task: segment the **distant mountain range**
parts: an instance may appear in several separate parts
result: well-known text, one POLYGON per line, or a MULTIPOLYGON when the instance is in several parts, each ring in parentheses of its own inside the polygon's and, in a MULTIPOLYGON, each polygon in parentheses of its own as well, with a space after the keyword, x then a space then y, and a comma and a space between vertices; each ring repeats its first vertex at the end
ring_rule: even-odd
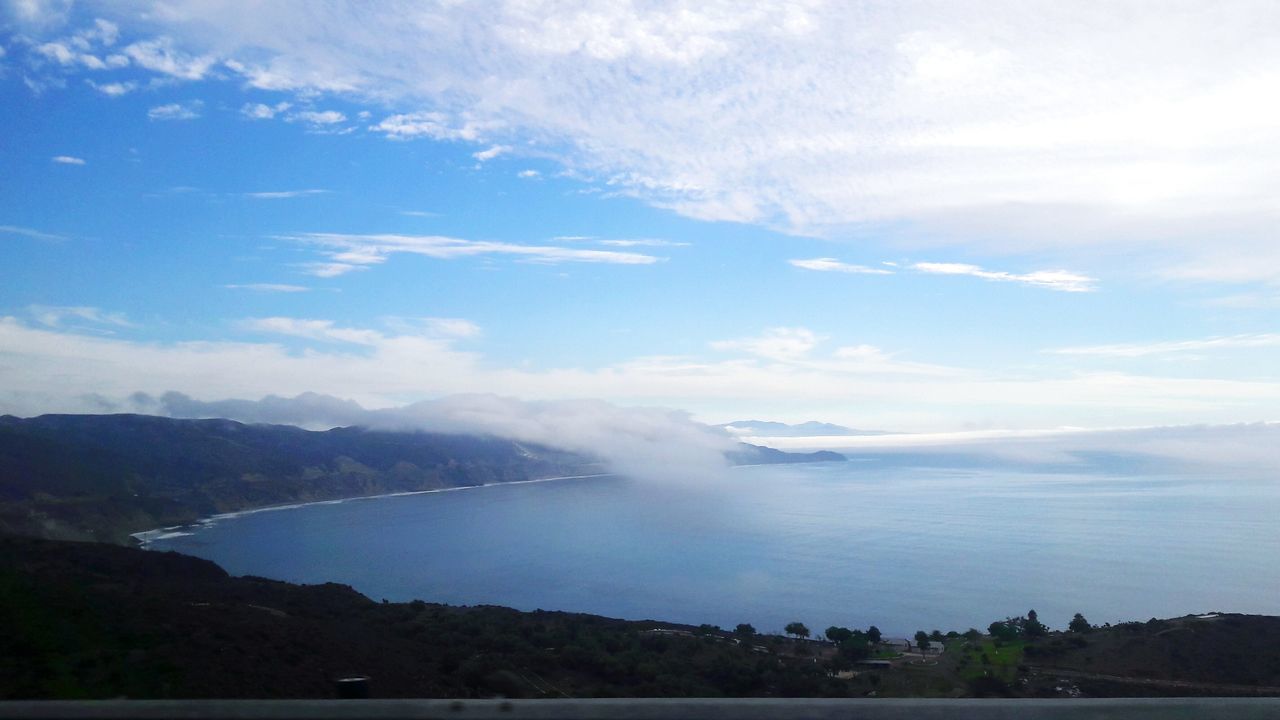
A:
MULTIPOLYGON (((56 539, 93 540, 129 544, 131 533, 158 527, 185 524, 214 514, 272 505, 608 472, 599 458, 490 436, 378 431, 355 427, 316 431, 281 425, 250 425, 228 420, 194 420, 123 414, 119 415, 47 415, 34 418, 0 417, 0 532, 56 539)), ((836 453, 795 454, 744 444, 728 455, 731 463, 750 464, 844 460, 836 453)))
POLYGON ((812 421, 796 424, 754 420, 744 420, 722 424, 718 426, 737 436, 768 437, 807 437, 830 436, 869 436, 891 434, 884 431, 854 429, 834 424, 812 421))

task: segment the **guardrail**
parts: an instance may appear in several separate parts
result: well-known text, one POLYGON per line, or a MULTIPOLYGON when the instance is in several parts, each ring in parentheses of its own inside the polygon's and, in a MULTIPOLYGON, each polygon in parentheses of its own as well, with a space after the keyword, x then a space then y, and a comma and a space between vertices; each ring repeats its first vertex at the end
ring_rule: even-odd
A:
POLYGON ((1271 720, 1280 717, 1280 698, 1126 698, 1122 699, 979 699, 957 700, 915 699, 626 699, 533 700, 354 700, 24 701, 0 702, 0 718, 16 720, 460 720, 781 720, 1202 720, 1271 720))

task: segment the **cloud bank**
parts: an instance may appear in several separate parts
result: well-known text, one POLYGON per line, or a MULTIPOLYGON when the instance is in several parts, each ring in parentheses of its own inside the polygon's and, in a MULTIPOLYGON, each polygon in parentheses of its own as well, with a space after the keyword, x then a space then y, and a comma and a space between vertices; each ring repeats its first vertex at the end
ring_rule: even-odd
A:
POLYGON ((394 431, 416 431, 488 435, 559 448, 602 458, 613 471, 642 479, 707 481, 720 477, 727 465, 723 454, 737 444, 726 433, 694 421, 684 412, 660 408, 621 407, 595 400, 526 401, 489 394, 454 395, 393 408, 369 410, 352 401, 308 392, 293 398, 270 396, 257 401, 231 400, 203 402, 173 391, 155 398, 144 394, 134 394, 129 403, 140 410, 184 418, 222 417, 253 423, 289 424, 314 428, 357 426, 394 431))

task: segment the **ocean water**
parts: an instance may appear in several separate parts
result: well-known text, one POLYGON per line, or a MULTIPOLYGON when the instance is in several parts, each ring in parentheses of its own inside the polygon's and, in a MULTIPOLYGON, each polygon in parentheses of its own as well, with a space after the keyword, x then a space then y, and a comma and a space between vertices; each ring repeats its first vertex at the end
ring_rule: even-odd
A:
POLYGON ((1041 472, 973 467, 909 467, 872 461, 736 468, 721 482, 657 483, 610 476, 346 501, 251 513, 157 534, 148 547, 183 552, 216 561, 229 571, 303 583, 344 582, 373 598, 587 612, 625 618, 733 625, 745 621, 766 632, 798 619, 817 631, 831 624, 909 634, 918 629, 963 630, 1035 608, 1042 622, 1061 629, 1076 611, 1097 623, 1215 611, 1280 614, 1280 482, 1270 478, 1227 478, 1210 474, 1041 472))

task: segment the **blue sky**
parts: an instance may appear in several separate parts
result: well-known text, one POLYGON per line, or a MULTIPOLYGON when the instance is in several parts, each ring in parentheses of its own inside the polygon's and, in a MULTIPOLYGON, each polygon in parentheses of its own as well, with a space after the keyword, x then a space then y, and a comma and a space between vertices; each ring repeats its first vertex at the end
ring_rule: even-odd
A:
POLYGON ((458 393, 490 392, 530 400, 586 399, 681 408, 710 423, 751 417, 921 431, 1134 426, 1276 420, 1280 397, 1280 245, 1274 236, 1280 175, 1279 12, 1267 4, 1233 3, 1147 15, 1150 6, 1078 8, 985 4, 981 24, 960 4, 790 4, 782 6, 508 3, 362 6, 277 2, 248 14, 231 2, 11 3, 0 27, 0 412, 130 410, 132 393, 178 391, 205 400, 321 392, 381 408, 458 393))

